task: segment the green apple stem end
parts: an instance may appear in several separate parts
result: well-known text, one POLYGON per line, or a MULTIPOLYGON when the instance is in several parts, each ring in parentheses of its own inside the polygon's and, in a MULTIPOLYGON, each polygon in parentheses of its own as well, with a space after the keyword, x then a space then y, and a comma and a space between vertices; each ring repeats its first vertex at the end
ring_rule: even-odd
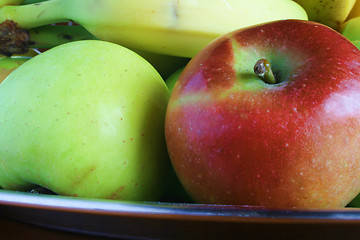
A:
POLYGON ((265 83, 272 84, 276 84, 277 82, 277 81, 272 71, 270 62, 266 59, 259 59, 254 66, 254 73, 260 77, 265 83))

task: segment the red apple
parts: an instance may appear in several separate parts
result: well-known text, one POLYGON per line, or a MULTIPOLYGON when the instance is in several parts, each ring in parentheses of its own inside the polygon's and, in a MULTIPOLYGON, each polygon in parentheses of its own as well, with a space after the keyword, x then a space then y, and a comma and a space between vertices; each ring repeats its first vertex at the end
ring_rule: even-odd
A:
POLYGON ((253 205, 275 208, 328 208, 343 207, 353 199, 360 191, 360 51, 348 40, 330 28, 313 22, 297 20, 282 20, 235 31, 216 39, 191 60, 180 76, 172 92, 166 114, 165 131, 168 150, 175 170, 185 189, 196 202, 203 203, 253 205), (260 59, 266 59, 271 66, 263 69, 260 59), (265 70, 265 77, 259 70, 265 70))

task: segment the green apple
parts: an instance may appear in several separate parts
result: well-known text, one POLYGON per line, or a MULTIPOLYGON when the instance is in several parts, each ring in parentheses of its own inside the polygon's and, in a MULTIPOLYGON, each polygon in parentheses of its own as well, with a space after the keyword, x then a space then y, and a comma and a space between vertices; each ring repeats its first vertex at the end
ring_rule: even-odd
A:
POLYGON ((167 103, 170 94, 164 81, 156 70, 144 59, 132 51, 116 44, 95 40, 85 40, 68 43, 49 50, 29 60, 8 76, 0 86, 0 186, 5 189, 26 190, 37 185, 44 187, 58 194, 72 196, 129 200, 159 200, 167 186, 170 165, 164 137, 164 120, 167 103))
POLYGON ((166 82, 166 86, 167 85, 170 92, 171 93, 180 75, 183 70, 184 70, 185 67, 186 66, 182 67, 168 77, 165 82, 166 82))
POLYGON ((41 52, 39 52, 35 49, 30 49, 27 53, 20 55, 16 55, 9 57, 4 55, 0 55, 0 83, 13 71, 18 67, 31 58, 39 54, 41 52))
POLYGON ((164 79, 165 79, 169 78, 171 74, 182 66, 186 65, 189 60, 189 58, 173 56, 169 55, 154 53, 146 51, 135 49, 131 49, 134 51, 144 58, 145 59, 151 64, 154 66, 154 67, 164 79))
POLYGON ((0 83, 13 71, 25 62, 31 58, 29 57, 23 56, 19 56, 17 57, 4 57, 0 58, 0 83))
POLYGON ((360 49, 360 40, 355 40, 357 41, 352 41, 353 44, 359 49, 360 49))
POLYGON ((353 41, 360 40, 360 17, 355 17, 345 22, 342 27, 340 31, 343 35, 351 41, 353 41))

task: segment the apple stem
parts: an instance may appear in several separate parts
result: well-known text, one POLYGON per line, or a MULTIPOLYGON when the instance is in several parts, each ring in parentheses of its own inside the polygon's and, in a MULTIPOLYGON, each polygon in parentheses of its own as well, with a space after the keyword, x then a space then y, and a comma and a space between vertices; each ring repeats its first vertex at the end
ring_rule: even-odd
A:
POLYGON ((270 84, 276 84, 277 82, 277 81, 271 69, 271 67, 270 62, 266 59, 261 59, 257 61, 254 67, 254 73, 264 80, 264 82, 270 84))

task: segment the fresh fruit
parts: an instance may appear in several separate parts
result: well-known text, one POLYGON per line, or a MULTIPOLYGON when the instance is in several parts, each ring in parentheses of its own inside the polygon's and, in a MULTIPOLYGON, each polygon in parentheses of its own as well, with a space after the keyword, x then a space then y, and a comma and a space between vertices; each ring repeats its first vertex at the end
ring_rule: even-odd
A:
POLYGON ((22 0, 23 4, 30 4, 42 2, 46 1, 48 0, 22 0))
POLYGON ((40 53, 38 51, 34 49, 30 49, 28 52, 22 55, 17 55, 10 57, 0 55, 0 83, 12 72, 16 69, 21 65, 32 57, 40 53))
POLYGON ((77 25, 70 26, 66 25, 49 25, 31 29, 27 31, 22 30, 17 28, 16 23, 8 20, 0 24, 1 45, 1 50, 2 54, 10 56, 14 54, 22 54, 28 52, 29 48, 46 49, 69 42, 73 41, 82 40, 92 40, 97 39, 85 29, 81 26, 77 25))
MULTIPOLYGON (((165 201, 180 202, 193 202, 193 201, 184 189, 176 175, 175 171, 171 171, 169 187, 165 194, 164 199, 165 201)), ((171 93, 173 89, 176 82, 184 68, 184 66, 183 66, 168 77, 165 81, 166 84, 170 92, 171 93)))
MULTIPOLYGON (((21 52, 28 51, 29 47, 44 49, 46 50, 55 46, 74 41, 83 40, 96 40, 96 37, 89 33, 86 29, 79 25, 48 25, 46 26, 40 27, 29 30, 28 35, 29 40, 28 40, 27 44, 21 44, 17 46, 16 52, 21 52)), ((186 65, 184 64, 190 60, 187 58, 158 54, 140 50, 135 49, 131 49, 140 55, 153 65, 163 78, 166 78, 177 69, 181 66, 186 65)), ((7 26, 10 25, 8 33, 10 35, 14 34, 13 30, 15 27, 15 23, 11 22, 6 22, 7 26)), ((11 48, 9 49, 15 50, 13 45, 11 42, 11 48)), ((6 51, 9 48, 5 47, 6 51)))
POLYGON ((349 20, 356 17, 360 17, 360 1, 356 0, 354 5, 352 9, 347 18, 347 20, 349 20))
POLYGON ((168 88, 170 92, 171 93, 180 75, 183 70, 184 70, 185 66, 183 67, 182 67, 168 77, 165 82, 168 87, 168 88))
POLYGON ((341 30, 340 30, 343 35, 351 41, 353 41, 360 40, 360 17, 355 17, 357 18, 353 18, 345 22, 341 30))
POLYGON ((17 6, 5 6, 0 9, 0 21, 13 20, 21 28, 29 29, 70 19, 83 26, 90 32, 99 39, 117 43, 131 48, 164 54, 191 58, 211 41, 220 35, 239 28, 280 19, 308 19, 305 10, 296 3, 290 0, 254 0, 250 2, 245 0, 215 0, 211 1, 205 0, 196 1, 190 0, 175 1, 167 0, 135 0, 129 1, 107 0, 74 0, 70 1, 56 0, 51 0, 40 3, 17 6))
POLYGON ((360 40, 355 40, 357 41, 352 41, 352 42, 360 51, 360 40))
POLYGON ((144 58, 145 59, 154 66, 154 67, 160 74, 163 78, 164 79, 166 79, 172 74, 179 68, 185 65, 189 60, 189 58, 180 57, 162 54, 159 54, 142 50, 132 49, 134 51, 144 58))
POLYGON ((187 192, 197 203, 256 205, 277 208, 330 208, 343 207, 353 199, 360 191, 360 77, 360 51, 349 41, 336 31, 324 25, 308 21, 284 20, 242 29, 222 36, 206 47, 189 62, 180 76, 171 94, 166 114, 165 131, 167 145, 170 157, 176 173, 187 192))
POLYGON ((18 5, 23 3, 24 2, 26 1, 24 0, 0 0, 0 7, 2 7, 8 5, 18 5))
POLYGON ((31 58, 29 57, 3 57, 1 58, 0 59, 0 83, 12 72, 25 62, 31 58))
MULTIPOLYGON (((11 57, 31 57, 29 58, 36 56, 41 53, 38 49, 31 48, 27 50, 28 51, 22 54, 14 55, 11 57)), ((1 55, 0 54, 0 58, 5 57, 7 56, 1 55)))
MULTIPOLYGON (((360 207, 360 194, 359 194, 346 206, 349 207, 360 207)), ((355 40, 357 41, 353 41, 352 43, 360 50, 360 40, 355 40)))
POLYGON ((165 143, 164 130, 164 121, 169 92, 165 83, 156 70, 146 61, 134 52, 116 44, 95 40, 88 40, 68 43, 51 49, 29 60, 8 76, 0 86, 0 186, 5 189, 24 190, 40 185, 58 194, 83 197, 131 200, 159 200, 167 186, 170 164, 165 143))
POLYGON ((77 25, 67 26, 69 25, 48 25, 43 27, 34 28, 29 30, 29 38, 28 47, 39 48, 51 48, 55 46, 74 41, 83 40, 96 40, 98 39, 81 26, 77 25))
POLYGON ((318 22, 326 25, 338 30, 343 23, 347 18, 353 8, 354 4, 355 4, 356 0, 334 0, 330 1, 318 0, 293 0, 302 6, 306 11, 308 15, 309 20, 318 22))
POLYGON ((347 206, 348 207, 354 207, 359 208, 360 206, 360 197, 359 195, 353 199, 347 206))

